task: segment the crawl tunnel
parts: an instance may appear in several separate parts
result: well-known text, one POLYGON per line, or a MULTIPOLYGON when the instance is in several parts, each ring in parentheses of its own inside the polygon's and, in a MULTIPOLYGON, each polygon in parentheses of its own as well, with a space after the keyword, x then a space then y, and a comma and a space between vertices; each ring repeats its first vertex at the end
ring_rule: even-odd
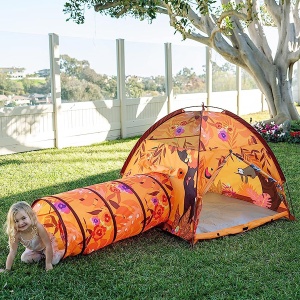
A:
POLYGON ((47 231, 54 235, 58 243, 59 249, 64 250, 64 258, 81 254, 88 254, 120 240, 134 236, 162 223, 167 222, 172 208, 173 194, 173 189, 168 176, 164 174, 152 172, 154 173, 140 174, 118 180, 93 185, 45 197, 35 200, 32 204, 33 209, 36 213, 39 221, 43 224, 47 231))

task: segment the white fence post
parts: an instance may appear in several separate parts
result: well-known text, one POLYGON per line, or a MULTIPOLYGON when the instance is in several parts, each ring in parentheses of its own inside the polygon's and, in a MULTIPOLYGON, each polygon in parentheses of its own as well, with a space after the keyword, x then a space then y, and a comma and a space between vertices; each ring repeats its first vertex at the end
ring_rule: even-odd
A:
POLYGON ((171 43, 165 43, 164 46, 165 44, 164 50, 165 48, 165 83, 167 99, 167 113, 169 114, 171 111, 171 104, 173 101, 173 88, 172 69, 172 47, 171 43))
POLYGON ((121 138, 127 138, 126 117, 126 106, 125 99, 126 101, 125 81, 126 77, 125 76, 125 56, 124 43, 124 39, 118 39, 116 40, 117 60, 117 97, 120 102, 120 114, 121 134, 121 138))
POLYGON ((62 148, 62 140, 61 131, 63 127, 61 120, 61 109, 62 111, 61 102, 61 93, 60 70, 60 66, 59 59, 60 61, 59 44, 59 36, 53 33, 49 33, 49 42, 50 64, 51 88, 51 96, 53 105, 54 115, 54 121, 55 143, 55 147, 62 148))
POLYGON ((300 62, 298 59, 297 64, 297 98, 296 102, 297 102, 299 106, 300 104, 300 62))
POLYGON ((206 47, 206 87, 207 97, 207 101, 206 105, 209 106, 211 102, 212 88, 212 65, 211 60, 212 54, 212 50, 210 47, 206 47))
POLYGON ((237 109, 236 114, 239 115, 240 115, 240 106, 241 90, 241 67, 237 66, 236 67, 236 81, 237 97, 237 109))

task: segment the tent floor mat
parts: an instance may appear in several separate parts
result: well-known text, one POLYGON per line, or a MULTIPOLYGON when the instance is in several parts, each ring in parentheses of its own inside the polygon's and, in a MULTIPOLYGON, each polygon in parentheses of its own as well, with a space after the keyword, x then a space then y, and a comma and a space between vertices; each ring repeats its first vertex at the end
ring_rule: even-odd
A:
POLYGON ((203 196, 202 203, 202 209, 200 215, 199 223, 197 227, 196 234, 203 233, 212 232, 231 227, 244 224, 264 217, 271 216, 277 214, 277 212, 266 208, 255 205, 249 202, 228 197, 220 194, 212 193, 208 192, 203 196))

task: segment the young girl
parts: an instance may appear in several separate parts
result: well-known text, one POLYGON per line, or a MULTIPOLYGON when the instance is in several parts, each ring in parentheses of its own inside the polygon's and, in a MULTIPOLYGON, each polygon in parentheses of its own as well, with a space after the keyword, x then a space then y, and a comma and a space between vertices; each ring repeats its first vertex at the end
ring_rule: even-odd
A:
POLYGON ((26 248, 21 257, 21 261, 28 263, 37 262, 44 258, 45 258, 45 265, 46 271, 53 269, 53 265, 57 264, 63 256, 63 250, 58 250, 54 236, 48 233, 43 226, 43 225, 38 222, 36 215, 29 204, 23 201, 21 201, 12 205, 9 210, 6 223, 5 225, 7 234, 9 238, 9 253, 6 262, 6 269, 0 269, 0 272, 10 271, 17 252, 19 242, 26 248))

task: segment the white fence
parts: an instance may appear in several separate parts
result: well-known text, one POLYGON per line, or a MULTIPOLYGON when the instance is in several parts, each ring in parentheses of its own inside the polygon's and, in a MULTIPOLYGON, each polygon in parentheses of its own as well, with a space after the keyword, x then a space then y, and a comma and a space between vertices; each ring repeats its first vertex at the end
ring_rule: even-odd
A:
MULTIPOLYGON (((240 115, 268 109, 259 90, 241 90, 240 76, 237 76, 237 90, 226 92, 212 92, 211 87, 212 79, 210 75, 211 65, 210 59, 207 60, 207 93, 203 93, 179 95, 173 95, 172 76, 172 53, 171 44, 165 43, 165 61, 166 95, 157 97, 145 97, 137 99, 128 99, 125 95, 125 67, 124 40, 117 40, 117 72, 118 100, 105 100, 69 103, 61 103, 59 60, 60 59, 58 36, 54 34, 49 34, 51 75, 52 83, 51 92, 54 103, 46 105, 5 108, 0 108, 0 155, 56 147, 60 148, 72 146, 79 146, 88 145, 108 140, 142 135, 150 126, 170 112, 185 107, 207 105, 223 108, 240 115)), ((207 49, 206 57, 210 58, 210 53, 207 49)))
MULTIPOLYGON (((107 140, 116 139, 121 136, 121 125, 120 116, 121 112, 120 101, 116 100, 101 100, 97 101, 70 103, 65 103, 61 104, 61 125, 58 129, 61 140, 61 147, 78 146, 89 145, 107 140)), ((15 153, 48 148, 54 148, 56 144, 55 124, 54 123, 55 117, 52 105, 42 105, 38 106, 32 106, 8 108, 4 108, 0 109, 0 155, 15 153)), ((142 134, 155 122, 160 119, 168 113, 167 96, 161 96, 159 97, 146 97, 138 99, 126 99, 124 103, 125 115, 126 119, 122 122, 127 127, 122 131, 126 132, 126 137, 138 136, 142 134)), ((259 90, 243 90, 241 96, 240 113, 243 114, 259 111, 266 108, 266 103, 262 108, 261 93, 259 90)), ((170 105, 171 111, 181 108, 191 106, 200 106, 203 102, 206 106, 207 96, 205 92, 200 94, 196 94, 176 95, 170 105)), ((210 105, 223 108, 236 113, 237 107, 237 92, 212 93, 210 105)))

